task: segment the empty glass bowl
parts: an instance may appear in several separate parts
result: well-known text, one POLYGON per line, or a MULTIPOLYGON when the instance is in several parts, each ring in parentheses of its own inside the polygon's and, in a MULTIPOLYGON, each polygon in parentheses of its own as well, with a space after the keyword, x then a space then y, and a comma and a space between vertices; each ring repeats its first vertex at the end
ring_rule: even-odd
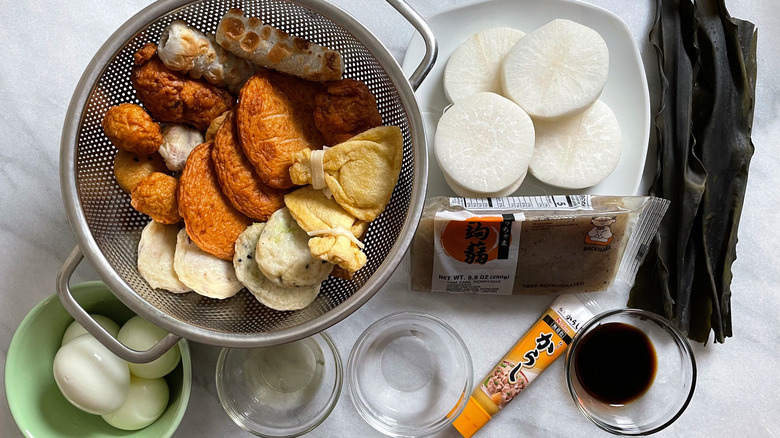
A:
POLYGON ((282 345, 249 349, 225 348, 221 351, 216 368, 216 387, 221 404, 231 419, 238 425, 249 432, 262 437, 295 437, 308 433, 324 421, 334 408, 341 392, 343 376, 341 359, 334 343, 326 333, 322 332, 308 338, 282 345))
POLYGON ((386 435, 410 437, 431 435, 447 427, 463 410, 472 387, 473 372, 471 358, 462 339, 450 326, 433 316, 414 312, 402 312, 385 317, 373 324, 359 337, 349 357, 347 369, 351 398, 359 414, 373 427, 386 435))
POLYGON ((693 352, 684 335, 665 319, 653 313, 635 309, 619 309, 601 313, 588 322, 574 338, 566 356, 565 371, 568 387, 573 400, 584 415, 603 430, 618 435, 647 435, 660 431, 675 421, 685 410, 693 396, 696 378, 696 367, 693 352), (648 341, 655 358, 655 371, 646 373, 647 379, 641 378, 644 361, 636 359, 644 356, 640 347, 634 354, 626 351, 648 341), (622 366, 633 361, 635 366, 622 366), (596 333, 603 336, 599 341, 596 333))

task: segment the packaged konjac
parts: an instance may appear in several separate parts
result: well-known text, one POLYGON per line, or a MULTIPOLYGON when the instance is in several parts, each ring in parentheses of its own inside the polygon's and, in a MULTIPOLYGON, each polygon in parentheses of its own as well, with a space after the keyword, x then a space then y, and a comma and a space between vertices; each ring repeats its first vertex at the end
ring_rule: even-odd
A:
POLYGON ((459 198, 437 197, 428 200, 411 248, 411 289, 419 291, 494 294, 505 295, 579 293, 606 290, 618 280, 632 285, 637 267, 668 205, 665 199, 642 196, 618 196, 571 195, 497 198, 459 198))

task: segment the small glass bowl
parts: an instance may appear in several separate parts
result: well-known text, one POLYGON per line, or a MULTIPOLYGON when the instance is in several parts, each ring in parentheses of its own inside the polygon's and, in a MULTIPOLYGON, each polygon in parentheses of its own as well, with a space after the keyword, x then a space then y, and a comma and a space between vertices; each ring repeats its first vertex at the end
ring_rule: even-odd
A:
POLYGON ((249 349, 223 348, 219 356, 216 368, 216 387, 221 404, 231 419, 244 430, 261 437, 297 437, 312 431, 326 419, 336 405, 342 389, 343 371, 339 353, 331 338, 326 333, 322 332, 313 336, 282 345, 249 349))
POLYGON ((402 312, 387 316, 371 325, 359 338, 353 348, 348 361, 347 370, 351 398, 357 410, 367 423, 385 435, 400 437, 428 436, 444 429, 459 415, 465 406, 472 388, 473 376, 471 357, 462 339, 451 327, 439 319, 430 315, 413 312, 402 312))
MULTIPOLYGON (((673 423, 685 410, 693 396, 696 380, 696 367, 693 352, 684 335, 666 319, 650 312, 636 309, 618 309, 601 313, 586 323, 574 338, 566 356, 565 365, 565 373, 570 394, 580 410, 585 416, 603 430, 618 435, 648 435, 658 432, 673 423), (577 378, 577 354, 585 336, 597 327, 608 323, 623 323, 636 327, 648 337, 655 351, 656 361, 656 369, 654 379, 647 390, 634 400, 621 404, 610 404, 591 396, 577 378)), ((620 345, 614 347, 619 353, 620 345)))

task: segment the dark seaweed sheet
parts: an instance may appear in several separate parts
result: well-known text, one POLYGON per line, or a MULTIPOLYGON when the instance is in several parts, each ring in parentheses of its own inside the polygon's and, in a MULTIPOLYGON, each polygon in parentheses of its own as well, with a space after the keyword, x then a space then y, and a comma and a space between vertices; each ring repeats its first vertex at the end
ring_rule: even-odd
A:
POLYGON ((656 50, 661 82, 660 108, 655 118, 658 146, 658 172, 649 193, 671 200, 671 205, 631 292, 628 305, 654 311, 667 317, 692 339, 705 343, 712 329, 715 333, 715 340, 722 343, 732 334, 730 304, 731 266, 736 257, 736 238, 753 147, 750 137, 754 105, 756 65, 756 33, 752 23, 731 18, 722 0, 689 1, 685 0, 659 0, 650 39, 656 50))

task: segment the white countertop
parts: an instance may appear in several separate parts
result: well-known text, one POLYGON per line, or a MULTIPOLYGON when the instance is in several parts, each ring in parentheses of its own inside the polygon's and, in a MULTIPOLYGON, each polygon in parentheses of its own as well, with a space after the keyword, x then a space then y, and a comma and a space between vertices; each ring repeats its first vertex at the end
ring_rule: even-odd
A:
MULTIPOLYGON (((66 110, 77 81, 99 47, 120 25, 151 2, 143 0, 101 2, 74 0, 64 2, 0 0, 0 107, 0 216, 0 348, 2 369, 14 330, 32 306, 55 292, 55 276, 76 243, 64 211, 58 173, 60 136, 66 110)), ((780 202, 780 157, 774 145, 780 136, 780 71, 776 49, 780 44, 780 9, 773 0, 734 0, 727 2, 733 16, 754 22, 759 30, 757 99, 753 135, 755 146, 739 235, 738 258, 734 265, 732 313, 734 334, 725 344, 694 345, 699 374, 695 394, 685 414, 657 436, 676 437, 746 436, 763 437, 780 436, 780 352, 772 337, 777 331, 780 296, 776 285, 780 223, 775 201, 780 202)), ((328 330, 346 361, 352 344, 371 322, 396 311, 414 309, 441 317, 460 333, 471 352, 476 380, 489 371, 554 297, 488 297, 431 295, 410 292, 400 275, 396 275, 362 308, 328 330)), ((567 393, 561 358, 476 436, 608 436, 580 415, 567 393)), ((176 437, 250 436, 232 423, 218 403, 213 375, 219 348, 192 342, 194 386, 188 409, 176 437)), ((382 0, 332 0, 367 26, 401 63, 414 29, 382 0)), ((653 1, 589 0, 621 17, 631 30, 648 65, 653 55, 646 37, 656 8, 653 1)), ((332 415, 309 436, 371 437, 380 435, 359 417, 345 389, 332 415)), ((408 0, 424 18, 465 1, 458 0, 408 0)), ((4 395, 0 401, 0 436, 19 436, 4 395)), ((82 262, 71 282, 99 279, 88 264, 82 262)), ((441 436, 459 436, 452 428, 441 436)))

